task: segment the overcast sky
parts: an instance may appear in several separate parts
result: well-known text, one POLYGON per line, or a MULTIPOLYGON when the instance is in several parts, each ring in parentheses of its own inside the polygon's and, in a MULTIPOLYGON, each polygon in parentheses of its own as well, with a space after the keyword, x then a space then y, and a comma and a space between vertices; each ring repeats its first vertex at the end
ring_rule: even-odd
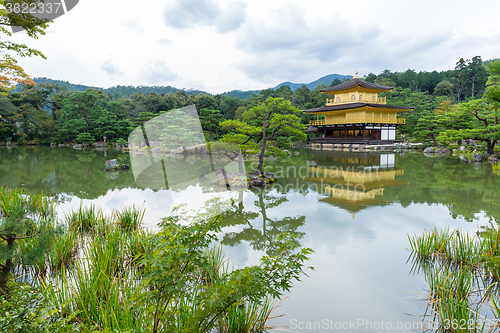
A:
POLYGON ((34 40, 21 33, 14 34, 14 40, 41 50, 49 59, 23 59, 18 63, 33 77, 45 77, 104 88, 119 85, 169 85, 179 88, 204 90, 215 94, 235 89, 246 90, 272 87, 284 81, 307 83, 332 73, 352 75, 357 71, 363 76, 371 72, 378 74, 385 69, 403 71, 409 68, 419 71, 445 70, 452 69, 459 58, 469 59, 479 54, 483 60, 500 57, 500 1, 496 0, 431 0, 410 1, 398 0, 357 1, 287 0, 148 0, 140 1, 118 0, 80 0, 79 4, 66 14, 58 18, 50 25, 46 35, 34 40))

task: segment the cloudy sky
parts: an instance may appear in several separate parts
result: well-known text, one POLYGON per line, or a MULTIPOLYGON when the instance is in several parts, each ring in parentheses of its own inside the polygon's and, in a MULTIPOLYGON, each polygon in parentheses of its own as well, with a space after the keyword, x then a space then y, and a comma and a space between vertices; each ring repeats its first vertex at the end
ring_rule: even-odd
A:
POLYGON ((418 1, 388 0, 369 1, 277 0, 80 0, 78 5, 52 23, 46 35, 34 40, 21 33, 14 34, 14 40, 41 50, 49 59, 21 59, 20 64, 29 74, 99 87, 109 87, 117 85, 169 85, 179 88, 204 90, 215 94, 235 89, 246 90, 272 87, 284 81, 306 83, 332 73, 353 75, 358 70, 361 76, 372 72, 377 74, 384 70, 403 71, 409 68, 419 71, 445 70, 453 68, 459 58, 471 58, 479 54, 484 60, 500 57, 500 0, 479 0, 475 2, 458 0, 422 0, 418 1))

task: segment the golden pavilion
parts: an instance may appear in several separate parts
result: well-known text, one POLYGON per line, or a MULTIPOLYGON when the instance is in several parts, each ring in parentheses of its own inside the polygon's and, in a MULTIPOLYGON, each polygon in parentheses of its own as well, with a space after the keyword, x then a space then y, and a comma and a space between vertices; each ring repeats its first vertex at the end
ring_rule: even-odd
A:
POLYGON ((365 81, 356 76, 350 80, 329 88, 321 89, 320 92, 330 96, 326 101, 325 106, 302 111, 307 114, 316 115, 316 120, 310 121, 310 127, 304 132, 316 132, 316 137, 308 140, 312 143, 322 143, 327 144, 336 143, 359 144, 382 144, 396 142, 396 127, 405 123, 405 119, 397 118, 397 113, 412 110, 412 107, 388 105, 385 97, 378 97, 379 93, 392 90, 394 87, 380 85, 365 81), (320 120, 318 116, 323 116, 324 119, 320 120))

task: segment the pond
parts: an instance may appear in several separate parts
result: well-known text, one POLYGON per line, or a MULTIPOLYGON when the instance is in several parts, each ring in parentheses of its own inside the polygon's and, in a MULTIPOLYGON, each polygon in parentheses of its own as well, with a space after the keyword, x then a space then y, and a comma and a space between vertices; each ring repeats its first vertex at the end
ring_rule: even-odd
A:
MULTIPOLYGON (((296 234, 302 246, 311 247, 315 252, 308 263, 316 269, 307 271, 308 276, 295 283, 288 296, 272 314, 285 316, 268 321, 271 325, 286 326, 300 332, 396 330, 402 332, 410 332, 419 327, 425 309, 426 285, 421 276, 410 271, 408 237, 435 228, 448 227, 474 233, 482 226, 495 225, 500 215, 500 189, 496 183, 500 180, 488 163, 472 164, 455 157, 426 157, 420 153, 365 152, 301 150, 283 162, 268 162, 268 169, 280 177, 276 183, 263 189, 248 189, 238 192, 214 191, 209 183, 201 181, 174 190, 139 188, 132 170, 109 172, 103 171, 105 161, 116 158, 120 163, 131 164, 129 153, 113 150, 76 150, 68 148, 0 148, 0 185, 52 194, 58 199, 60 215, 83 205, 95 204, 108 212, 118 207, 135 205, 146 208, 146 226, 152 228, 176 206, 187 202, 190 209, 215 195, 236 199, 237 212, 225 213, 224 233, 221 237, 226 256, 239 266, 257 263, 263 253, 272 253, 278 235, 284 231, 296 234)), ((179 167, 197 165, 198 158, 192 156, 172 161, 179 167)), ((247 170, 251 170, 253 161, 245 161, 247 170)))

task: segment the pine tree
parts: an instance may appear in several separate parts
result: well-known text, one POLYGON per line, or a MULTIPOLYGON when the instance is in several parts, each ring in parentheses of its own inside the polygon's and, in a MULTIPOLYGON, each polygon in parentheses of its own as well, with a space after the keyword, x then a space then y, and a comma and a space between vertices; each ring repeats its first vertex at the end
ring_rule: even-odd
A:
POLYGON ((21 190, 13 190, 0 188, 0 295, 4 293, 8 281, 9 275, 16 263, 16 260, 21 260, 25 263, 34 262, 36 258, 44 256, 54 230, 55 212, 54 206, 51 200, 41 194, 32 194, 28 195, 21 190), (27 252, 20 253, 16 246, 18 241, 32 239, 37 240, 27 252))

